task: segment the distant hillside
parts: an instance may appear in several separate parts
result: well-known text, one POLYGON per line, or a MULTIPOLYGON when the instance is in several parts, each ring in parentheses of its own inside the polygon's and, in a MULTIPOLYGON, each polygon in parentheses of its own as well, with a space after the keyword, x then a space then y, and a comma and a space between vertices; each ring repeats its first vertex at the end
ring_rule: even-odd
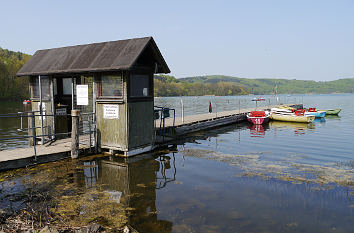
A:
POLYGON ((21 99, 28 98, 28 80, 25 78, 15 78, 15 75, 20 68, 28 61, 31 56, 20 52, 15 52, 0 48, 0 100, 16 100, 21 99))
POLYGON ((333 81, 326 81, 328 82, 320 81, 297 80, 277 79, 250 79, 219 75, 212 75, 208 76, 200 76, 177 79, 181 82, 193 83, 210 84, 216 84, 220 82, 224 82, 233 83, 240 85, 244 87, 246 92, 256 94, 270 94, 274 93, 274 88, 276 84, 277 86, 278 93, 289 94, 300 93, 354 93, 354 78, 348 79, 341 79, 333 81))
POLYGON ((156 75, 154 81, 154 96, 192 96, 213 95, 220 96, 237 95, 241 95, 248 94, 244 85, 232 82, 225 82, 221 81, 213 83, 193 82, 189 82, 181 81, 181 79, 176 79, 175 77, 166 75, 156 75))

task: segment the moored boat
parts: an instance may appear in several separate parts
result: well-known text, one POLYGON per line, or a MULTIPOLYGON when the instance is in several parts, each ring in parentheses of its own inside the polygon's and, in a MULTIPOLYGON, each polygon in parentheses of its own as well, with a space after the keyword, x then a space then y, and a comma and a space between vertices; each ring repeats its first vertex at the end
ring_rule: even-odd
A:
POLYGON ((251 111, 251 112, 247 114, 247 117, 248 121, 254 124, 259 125, 265 123, 267 123, 269 120, 270 115, 269 111, 251 111))
POLYGON ((309 123, 313 122, 315 118, 315 116, 309 115, 307 116, 303 115, 301 116, 293 114, 292 115, 288 114, 271 113, 270 118, 270 119, 274 120, 283 121, 292 122, 309 123))
POLYGON ((310 108, 305 112, 305 116, 310 115, 312 115, 316 117, 317 118, 322 118, 326 116, 326 111, 320 110, 316 110, 316 108, 310 108))
POLYGON ((341 111, 341 109, 330 109, 326 110, 318 110, 321 111, 325 111, 326 112, 326 116, 329 115, 338 115, 341 111))
POLYGON ((277 108, 272 108, 271 111, 270 119, 274 120, 291 122, 310 123, 315 119, 315 116, 309 115, 305 115, 305 110, 301 109, 295 110, 297 111, 287 109, 277 108))

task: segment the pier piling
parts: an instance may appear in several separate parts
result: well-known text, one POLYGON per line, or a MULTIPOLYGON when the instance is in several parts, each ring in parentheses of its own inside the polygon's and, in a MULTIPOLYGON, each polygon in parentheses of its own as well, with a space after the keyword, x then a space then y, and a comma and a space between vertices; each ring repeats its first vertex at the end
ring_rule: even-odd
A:
POLYGON ((78 158, 79 152, 79 122, 80 110, 71 110, 72 122, 71 142, 71 158, 74 159, 78 158))

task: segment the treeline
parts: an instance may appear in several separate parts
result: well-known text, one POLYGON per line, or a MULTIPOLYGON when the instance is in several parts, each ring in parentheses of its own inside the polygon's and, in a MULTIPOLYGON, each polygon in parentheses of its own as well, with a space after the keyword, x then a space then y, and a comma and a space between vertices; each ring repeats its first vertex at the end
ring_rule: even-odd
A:
POLYGON ((246 92, 254 94, 274 94, 274 87, 277 86, 277 90, 279 94, 296 94, 319 93, 325 94, 332 93, 354 93, 354 78, 345 79, 341 79, 333 81, 320 81, 288 79, 250 79, 219 75, 210 75, 208 76, 201 76, 184 78, 178 79, 182 82, 187 82, 193 84, 197 83, 206 84, 216 84, 220 82, 227 82, 236 84, 244 86, 246 92))
POLYGON ((220 96, 241 95, 248 94, 245 87, 241 85, 229 82, 218 82, 213 84, 209 83, 204 84, 199 82, 195 83, 183 82, 177 79, 172 76, 162 75, 157 75, 154 79, 154 94, 156 97, 161 96, 192 96, 213 95, 220 96))
POLYGON ((20 52, 15 52, 0 48, 0 100, 22 100, 28 97, 28 78, 15 78, 15 75, 20 68, 28 61, 31 56, 20 52))

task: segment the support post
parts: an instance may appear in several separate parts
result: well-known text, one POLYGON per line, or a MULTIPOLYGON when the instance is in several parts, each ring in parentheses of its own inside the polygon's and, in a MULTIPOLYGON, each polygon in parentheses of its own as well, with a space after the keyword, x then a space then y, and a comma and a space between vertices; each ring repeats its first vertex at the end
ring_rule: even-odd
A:
POLYGON ((71 110, 72 122, 71 142, 71 158, 74 159, 78 158, 79 152, 79 122, 80 110, 71 110))
POLYGON ((75 84, 74 81, 74 77, 72 77, 72 108, 70 109, 74 110, 75 108, 74 103, 75 105, 74 98, 74 88, 75 84))
POLYGON ((55 138, 55 107, 54 98, 55 100, 54 91, 54 79, 55 78, 51 77, 50 82, 51 99, 51 102, 52 116, 53 114, 52 119, 52 140, 56 139, 55 138))
POLYGON ((240 109, 240 103, 241 101, 239 99, 239 114, 240 116, 240 111, 241 107, 240 109))
POLYGON ((33 143, 34 153, 34 161, 37 161, 37 157, 36 142, 36 135, 35 120, 35 112, 33 112, 31 117, 32 121, 31 120, 32 126, 31 125, 32 129, 33 143))
POLYGON ((183 100, 181 97, 181 115, 182 123, 184 123, 184 107, 183 100))
MULTIPOLYGON (((93 79, 92 94, 93 94, 92 98, 93 98, 92 104, 93 104, 92 108, 93 110, 92 121, 94 128, 94 144, 95 154, 99 153, 98 152, 97 142, 97 138, 96 115, 96 76, 94 76, 93 79)), ((122 77, 123 79, 123 74, 122 77)))
POLYGON ((44 125, 43 118, 43 109, 42 92, 42 86, 41 77, 40 75, 38 76, 39 80, 39 88, 40 104, 39 110, 40 112, 41 132, 42 136, 41 137, 41 142, 43 146, 44 143, 44 132, 43 123, 44 125))
POLYGON ((215 100, 215 107, 216 117, 217 119, 217 104, 215 100))

